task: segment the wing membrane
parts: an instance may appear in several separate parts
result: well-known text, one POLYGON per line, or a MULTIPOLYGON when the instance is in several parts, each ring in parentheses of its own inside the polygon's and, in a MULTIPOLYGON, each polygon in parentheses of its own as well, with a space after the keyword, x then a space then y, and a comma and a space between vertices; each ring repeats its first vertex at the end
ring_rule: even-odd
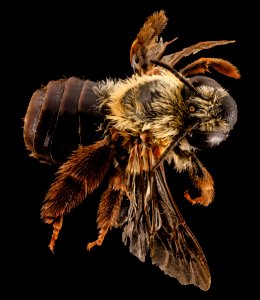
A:
POLYGON ((203 290, 208 290, 211 283, 211 278, 209 268, 204 254, 197 240, 185 222, 170 192, 166 181, 164 168, 162 164, 152 172, 149 164, 148 170, 143 170, 143 158, 140 151, 136 150, 132 161, 134 167, 128 178, 128 185, 130 205, 129 205, 127 221, 125 224, 122 237, 125 244, 128 243, 130 252, 144 262, 147 254, 149 252, 153 264, 157 265, 166 274, 177 279, 182 285, 193 284, 203 290))
POLYGON ((162 220, 160 229, 153 233, 150 239, 150 245, 152 262, 165 272, 167 274, 179 280, 181 284, 193 284, 204 290, 208 290, 211 282, 211 276, 205 256, 197 240, 185 222, 168 189, 164 174, 163 167, 155 169, 155 179, 156 189, 158 192, 157 196, 158 206, 162 220))

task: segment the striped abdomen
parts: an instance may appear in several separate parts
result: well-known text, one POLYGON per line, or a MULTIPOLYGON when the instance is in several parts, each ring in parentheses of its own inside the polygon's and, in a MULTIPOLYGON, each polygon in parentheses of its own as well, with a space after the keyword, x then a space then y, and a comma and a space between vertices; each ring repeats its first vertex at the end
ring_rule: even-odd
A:
POLYGON ((42 161, 52 163, 62 163, 68 155, 79 145, 85 145, 90 144, 97 140, 98 136, 97 130, 99 125, 102 121, 102 115, 97 111, 96 106, 98 97, 93 90, 97 83, 89 80, 84 80, 74 77, 55 81, 51 81, 44 87, 35 91, 32 96, 24 120, 24 140, 26 148, 30 151, 32 156, 42 161))

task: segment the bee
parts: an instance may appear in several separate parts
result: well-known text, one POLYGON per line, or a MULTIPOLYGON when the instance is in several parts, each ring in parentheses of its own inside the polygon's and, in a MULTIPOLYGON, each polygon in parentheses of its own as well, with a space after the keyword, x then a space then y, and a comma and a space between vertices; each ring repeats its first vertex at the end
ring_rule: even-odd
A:
POLYGON ((96 246, 101 246, 108 232, 113 228, 121 228, 123 242, 140 261, 145 262, 146 256, 150 255, 152 264, 156 265, 166 274, 176 279, 183 285, 192 284, 206 292, 211 286, 211 276, 207 260, 199 243, 184 219, 171 193, 166 179, 165 162, 173 166, 177 173, 186 172, 198 194, 194 198, 189 190, 184 191, 184 197, 192 204, 207 206, 213 201, 215 195, 213 178, 197 156, 197 152, 215 147, 226 140, 237 121, 237 104, 228 92, 216 80, 204 75, 212 69, 222 74, 236 79, 240 78, 240 72, 230 61, 218 58, 199 58, 177 71, 175 66, 182 58, 206 49, 235 42, 234 40, 207 41, 198 43, 171 54, 164 55, 167 46, 175 41, 164 42, 160 36, 167 23, 168 19, 164 10, 159 10, 149 16, 140 30, 130 48, 130 61, 133 71, 132 75, 124 79, 107 79, 95 82, 74 77, 49 82, 46 86, 34 92, 26 112, 23 131, 25 145, 31 156, 42 162, 59 165, 54 180, 46 194, 41 210, 41 219, 54 227, 48 248, 53 252, 66 215, 105 182, 105 186, 100 199, 97 215, 98 236, 96 240, 88 243, 85 249, 90 250, 96 246))

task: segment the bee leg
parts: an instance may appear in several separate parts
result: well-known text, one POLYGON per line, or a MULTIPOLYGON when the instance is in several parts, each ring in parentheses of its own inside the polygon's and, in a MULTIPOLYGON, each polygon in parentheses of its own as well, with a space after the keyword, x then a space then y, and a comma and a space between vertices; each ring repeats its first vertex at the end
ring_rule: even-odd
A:
POLYGON ((117 175, 112 177, 110 181, 107 190, 103 194, 99 205, 97 217, 97 223, 99 230, 99 234, 97 240, 87 244, 87 250, 90 251, 95 245, 100 246, 103 242, 106 235, 109 229, 116 226, 117 222, 116 221, 118 217, 120 209, 121 202, 123 197, 123 189, 121 189, 121 176, 117 175))
POLYGON ((99 233, 98 238, 96 241, 88 243, 87 246, 87 250, 90 251, 93 247, 97 245, 97 246, 101 246, 106 235, 108 230, 108 228, 104 228, 106 229, 100 229, 99 233))
POLYGON ((54 251, 55 243, 58 237, 60 231, 62 227, 63 221, 63 213, 53 224, 53 231, 50 243, 49 244, 49 248, 54 254, 54 251))
POLYGON ((199 189, 201 193, 201 195, 195 198, 191 198, 191 197, 188 191, 185 191, 184 196, 187 200, 193 204, 200 204, 204 206, 208 206, 213 200, 214 196, 214 182, 212 177, 205 167, 202 164, 195 156, 191 156, 191 167, 189 170, 189 174, 192 181, 195 187, 199 189))
POLYGON ((49 248, 50 247, 53 253, 55 241, 57 240, 59 232, 62 226, 63 219, 63 215, 67 214, 78 205, 101 184, 105 175, 108 171, 113 160, 114 151, 106 139, 99 141, 92 145, 80 147, 72 153, 68 160, 62 165, 60 167, 56 174, 56 177, 46 195, 41 210, 41 217, 44 222, 48 224, 52 224, 54 228, 49 248))

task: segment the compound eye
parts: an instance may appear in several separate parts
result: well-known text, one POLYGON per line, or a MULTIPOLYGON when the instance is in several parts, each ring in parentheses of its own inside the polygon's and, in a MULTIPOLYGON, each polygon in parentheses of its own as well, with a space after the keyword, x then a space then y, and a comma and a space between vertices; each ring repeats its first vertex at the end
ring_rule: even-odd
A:
POLYGON ((194 76, 189 79, 190 82, 195 88, 201 86, 208 86, 216 88, 222 87, 221 86, 218 82, 211 78, 205 76, 201 76, 197 75, 199 76, 194 76))

